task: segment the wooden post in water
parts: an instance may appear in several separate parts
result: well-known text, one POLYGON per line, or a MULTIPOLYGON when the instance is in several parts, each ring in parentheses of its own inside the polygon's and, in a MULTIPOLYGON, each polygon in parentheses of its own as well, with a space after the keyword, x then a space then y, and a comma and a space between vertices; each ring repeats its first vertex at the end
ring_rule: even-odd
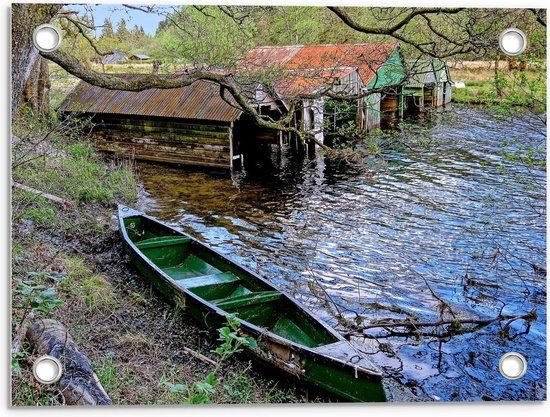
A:
POLYGON ((315 158, 316 154, 316 144, 314 140, 313 139, 309 139, 307 142, 307 153, 308 157, 312 159, 315 158))

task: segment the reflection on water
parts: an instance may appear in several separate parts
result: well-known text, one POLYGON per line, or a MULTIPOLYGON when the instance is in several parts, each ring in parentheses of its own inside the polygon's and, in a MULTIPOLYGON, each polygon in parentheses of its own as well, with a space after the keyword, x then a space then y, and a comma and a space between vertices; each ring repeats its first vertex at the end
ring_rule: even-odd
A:
MULTIPOLYGON (((333 309, 323 302, 327 294, 346 318, 368 323, 387 318, 417 317, 422 321, 438 321, 442 303, 444 299, 459 316, 477 319, 504 314, 523 314, 537 308, 538 319, 531 324, 530 332, 512 340, 500 338, 498 323, 469 334, 441 339, 392 337, 380 339, 385 349, 371 356, 392 378, 436 399, 449 400, 513 399, 545 399, 546 351, 546 279, 537 268, 545 268, 546 246, 545 206, 546 190, 546 170, 503 161, 503 152, 513 153, 517 149, 516 138, 527 139, 533 147, 545 148, 545 138, 522 126, 500 125, 479 110, 461 108, 441 115, 429 129, 432 138, 431 145, 384 154, 388 168, 375 176, 334 165, 319 155, 313 159, 303 159, 286 150, 264 155, 233 176, 138 162, 144 189, 139 208, 202 240, 285 289, 338 328, 333 309), (509 382, 498 374, 499 356, 508 351, 521 351, 529 361, 528 373, 521 381, 509 382)), ((510 334, 521 333, 524 321, 511 323, 510 334)))

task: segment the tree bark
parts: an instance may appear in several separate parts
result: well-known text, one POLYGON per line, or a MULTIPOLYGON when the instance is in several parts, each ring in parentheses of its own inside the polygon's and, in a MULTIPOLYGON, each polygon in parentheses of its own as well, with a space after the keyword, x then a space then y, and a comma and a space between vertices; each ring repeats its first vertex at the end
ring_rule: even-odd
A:
POLYGON ((11 113, 14 118, 21 102, 25 85, 33 67, 39 55, 38 50, 34 47, 32 37, 34 29, 38 26, 45 23, 49 23, 52 19, 63 6, 60 4, 20 4, 12 4, 11 24, 12 28, 12 61, 11 65, 12 81, 12 94, 11 113))
POLYGON ((50 92, 51 84, 50 80, 49 71, 48 61, 44 58, 40 58, 40 68, 37 89, 38 108, 37 109, 39 115, 43 117, 47 116, 49 112, 49 108, 50 92))
POLYGON ((45 319, 35 323, 28 329, 26 336, 34 350, 40 355, 49 355, 59 359, 63 368, 63 373, 59 383, 61 392, 67 405, 111 405, 112 402, 102 386, 88 358, 78 350, 74 342, 64 326, 55 320, 45 319))
POLYGON ((27 105, 34 113, 40 117, 45 117, 49 111, 49 98, 50 82, 48 65, 48 61, 40 56, 35 62, 33 66, 24 88, 21 104, 27 105))

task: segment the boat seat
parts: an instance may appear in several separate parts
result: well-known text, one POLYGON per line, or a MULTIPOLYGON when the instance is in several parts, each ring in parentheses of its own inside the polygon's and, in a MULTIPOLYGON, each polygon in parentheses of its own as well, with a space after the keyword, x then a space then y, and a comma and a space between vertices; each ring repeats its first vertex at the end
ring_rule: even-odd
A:
POLYGON ((264 291, 260 292, 253 292, 236 296, 213 301, 213 304, 222 309, 227 310, 259 304, 278 300, 282 298, 282 294, 277 291, 264 291))
POLYGON ((136 247, 141 250, 146 249, 169 246, 178 245, 184 243, 188 243, 193 240, 189 238, 184 236, 173 235, 175 236, 163 236, 146 239, 141 241, 135 242, 136 247))
POLYGON ((240 280, 240 278, 230 272, 223 272, 225 273, 220 273, 208 275, 198 276, 192 278, 182 279, 177 281, 178 285, 184 288, 189 289, 214 285, 231 283, 236 282, 240 280))

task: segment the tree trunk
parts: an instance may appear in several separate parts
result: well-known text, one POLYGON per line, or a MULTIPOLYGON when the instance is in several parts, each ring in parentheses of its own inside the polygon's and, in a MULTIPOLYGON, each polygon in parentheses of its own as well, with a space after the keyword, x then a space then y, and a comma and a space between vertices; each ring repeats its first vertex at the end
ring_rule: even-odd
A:
POLYGON ((499 97, 503 97, 503 93, 502 88, 500 82, 500 77, 499 73, 500 59, 498 53, 495 59, 494 81, 496 92, 499 97))
POLYGON ((48 61, 44 58, 40 58, 40 69, 37 88, 38 104, 38 114, 42 117, 48 116, 49 110, 50 91, 51 85, 49 71, 48 61))
POLYGON ((12 61, 11 65, 12 77, 12 96, 11 111, 12 117, 15 117, 18 108, 21 102, 24 88, 38 57, 38 50, 34 47, 32 39, 33 32, 36 27, 45 23, 49 23, 61 8, 61 4, 20 4, 12 4, 11 26, 12 24, 12 61))
POLYGON ((64 326, 55 320, 45 319, 36 322, 28 329, 26 336, 34 350, 40 355, 50 355, 60 360, 63 370, 59 385, 62 394, 67 405, 112 405, 111 401, 93 370, 89 359, 78 350, 74 342, 64 326))
POLYGON ((48 61, 40 56, 35 62, 30 73, 29 77, 26 82, 22 98, 20 105, 27 105, 36 115, 43 117, 47 115, 49 111, 49 95, 50 85, 48 61))

